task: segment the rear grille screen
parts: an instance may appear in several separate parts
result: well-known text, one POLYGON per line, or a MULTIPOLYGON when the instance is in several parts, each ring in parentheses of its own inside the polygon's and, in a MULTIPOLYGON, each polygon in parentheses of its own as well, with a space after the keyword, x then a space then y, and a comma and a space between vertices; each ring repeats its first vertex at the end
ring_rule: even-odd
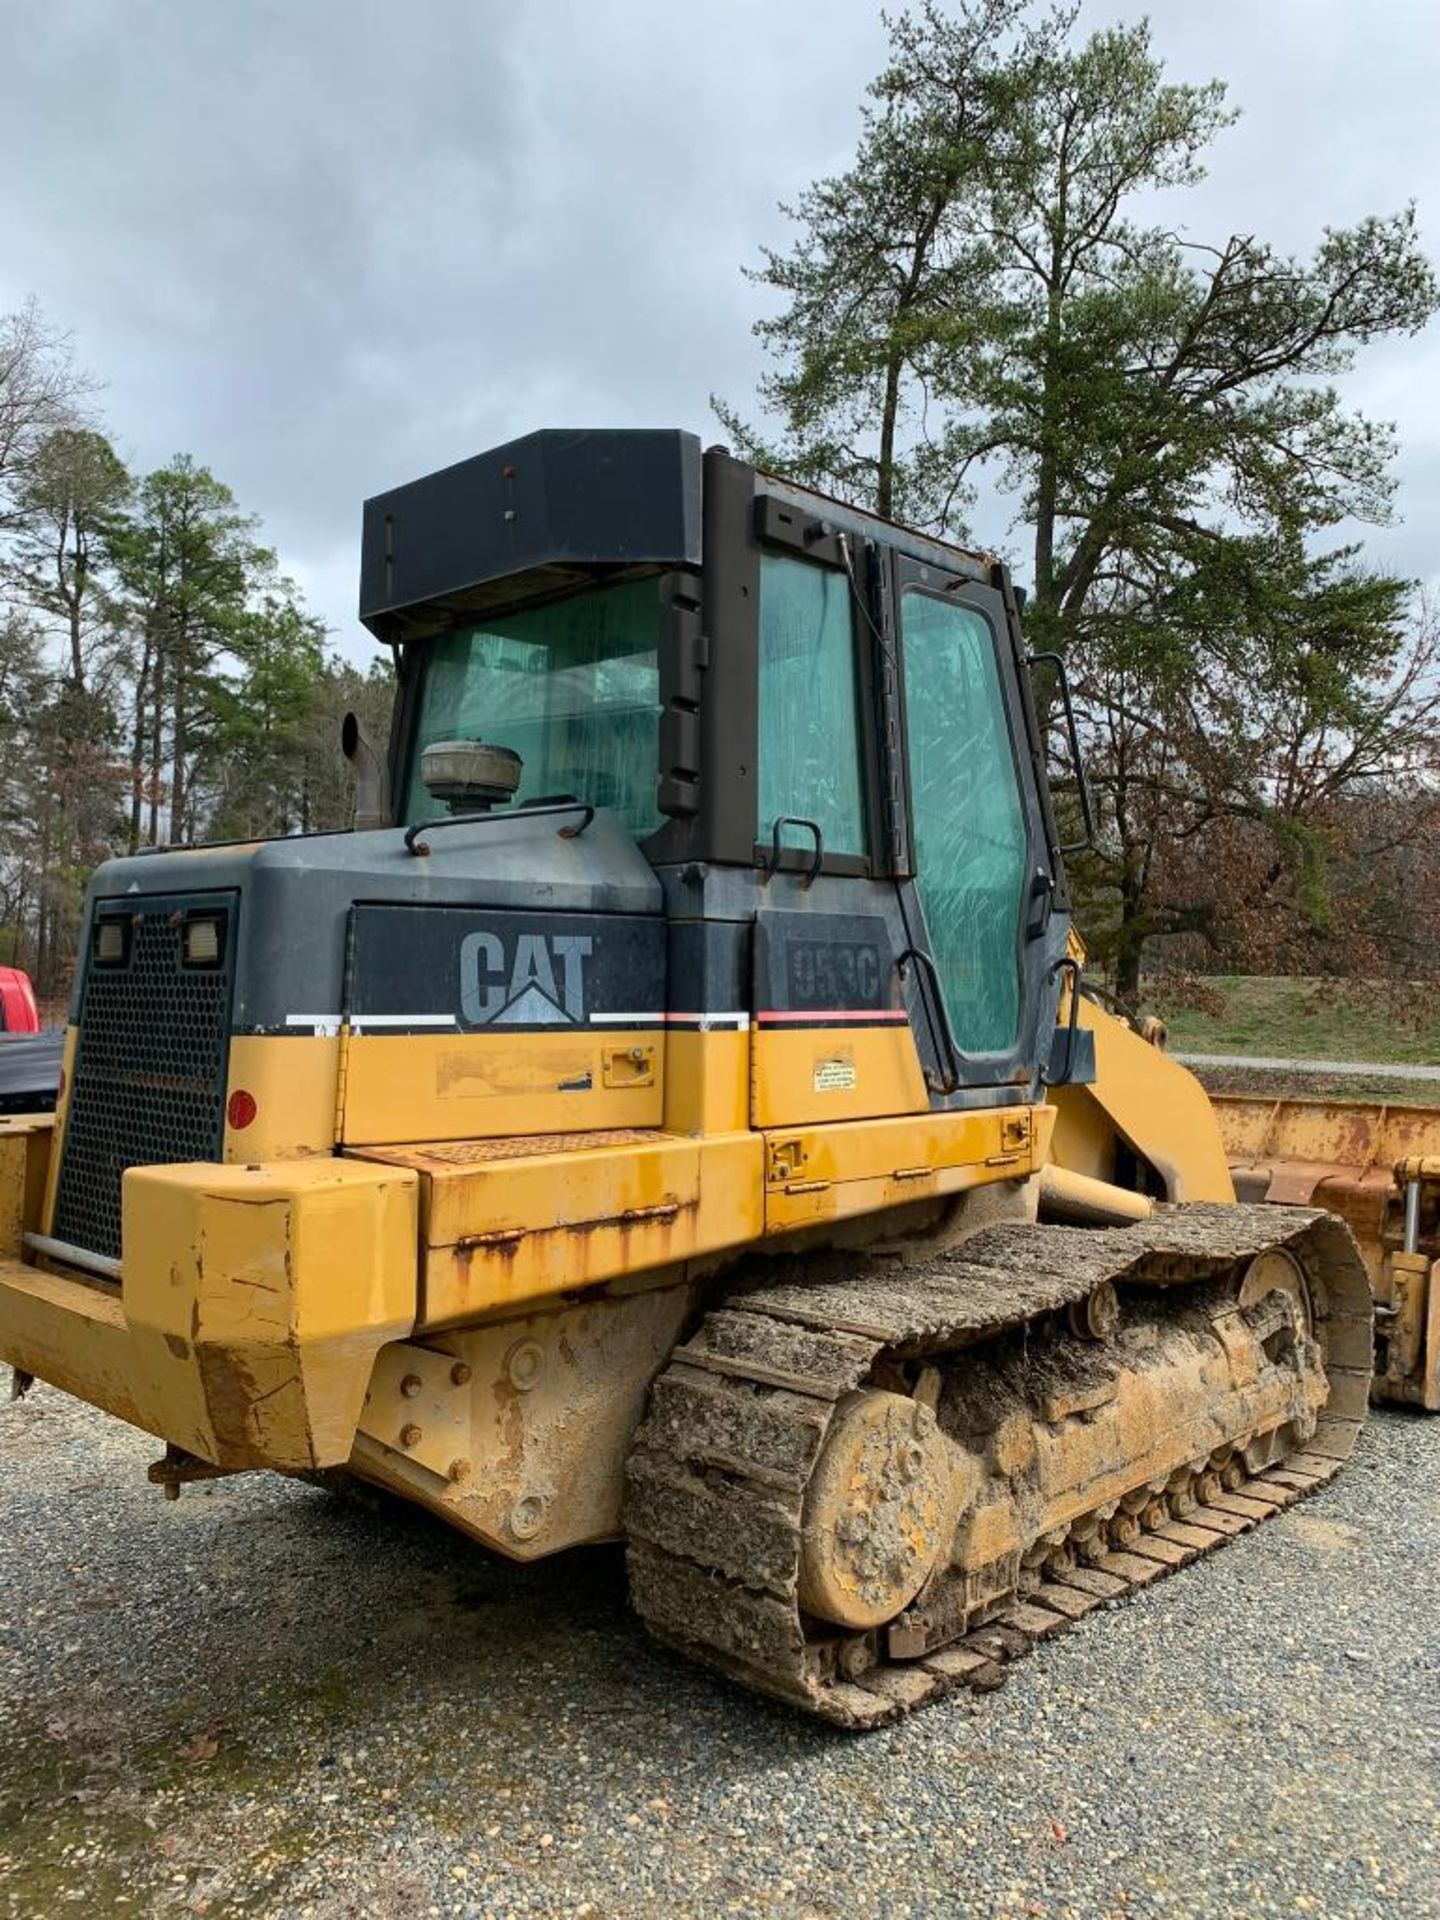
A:
POLYGON ((117 1259, 121 1251, 121 1176, 131 1166, 217 1160, 221 1155, 238 895, 139 896, 99 906, 87 953, 80 1010, 80 1031, 69 1097, 53 1226, 54 1238, 117 1259), (198 914, 220 921, 219 963, 187 967, 183 962, 186 923, 198 914), (116 950, 113 939, 100 944, 98 930, 115 919, 126 924, 120 962, 105 964, 101 954, 116 950))

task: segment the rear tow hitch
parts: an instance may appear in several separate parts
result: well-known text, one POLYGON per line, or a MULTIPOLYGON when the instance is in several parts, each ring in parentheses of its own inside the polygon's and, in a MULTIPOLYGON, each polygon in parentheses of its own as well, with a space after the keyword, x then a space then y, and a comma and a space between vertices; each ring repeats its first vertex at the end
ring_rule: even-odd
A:
POLYGON ((229 1477, 235 1470, 216 1466, 172 1444, 167 1444, 164 1456, 147 1467, 147 1480, 162 1487, 165 1499, 178 1500, 183 1484, 229 1477))

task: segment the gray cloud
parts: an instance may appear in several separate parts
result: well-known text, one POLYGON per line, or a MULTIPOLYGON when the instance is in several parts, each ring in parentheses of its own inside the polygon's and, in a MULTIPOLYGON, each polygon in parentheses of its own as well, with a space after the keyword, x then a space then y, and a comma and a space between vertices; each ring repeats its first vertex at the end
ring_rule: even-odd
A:
MULTIPOLYGON (((33 292, 106 386, 100 403, 124 453, 141 467, 190 449, 235 487, 353 655, 369 649, 353 617, 360 501, 365 495, 536 425, 676 423, 710 434, 709 390, 745 399, 761 364, 748 330, 762 299, 738 270, 787 231, 775 203, 849 158, 862 90, 884 51, 883 27, 868 4, 782 9, 754 1, 534 0, 418 0, 406 10, 366 0, 235 0, 223 7, 173 0, 54 0, 0 15, 0 166, 6 184, 0 310, 33 292)), ((1419 197, 1440 251, 1440 135, 1430 98, 1435 39, 1430 9, 1414 0, 1361 7, 1356 0, 1156 0, 1155 36, 1176 77, 1226 76, 1246 117, 1215 153, 1210 181, 1170 210, 1200 239, 1246 229, 1305 250, 1322 227, 1419 197)), ((1440 487, 1440 343, 1434 335, 1369 355, 1349 385, 1356 403, 1402 424, 1404 528, 1377 535, 1373 550, 1389 564, 1429 573, 1440 487)), ((1087 7, 1094 24, 1141 7, 1087 7)))

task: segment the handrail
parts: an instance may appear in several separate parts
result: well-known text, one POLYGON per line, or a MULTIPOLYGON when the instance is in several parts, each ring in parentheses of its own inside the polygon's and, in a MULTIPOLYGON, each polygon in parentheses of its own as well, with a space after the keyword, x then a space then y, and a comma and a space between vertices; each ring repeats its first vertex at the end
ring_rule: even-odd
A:
POLYGON ((526 820, 548 816, 579 813, 585 817, 576 826, 557 829, 558 837, 570 840, 580 836, 595 817, 596 809, 593 805, 577 801, 518 808, 508 812, 492 812, 446 816, 412 824, 406 831, 404 838, 405 850, 416 857, 429 855, 429 845, 420 844, 420 836, 444 828, 463 825, 480 825, 506 820, 526 820))
POLYGON ((1083 986, 1083 965, 1074 956, 1066 954, 1056 961, 1049 971, 1047 978, 1053 981, 1059 973, 1068 972, 1071 976, 1071 993, 1063 1073, 1053 1082, 1050 1077, 1048 1062, 1042 1063, 1040 1078, 1042 1086, 1068 1084, 1073 1071, 1080 999, 1083 986))
POLYGON ((801 883, 803 888, 808 889, 820 872, 824 856, 823 830, 817 821, 799 816, 780 816, 775 820, 772 833, 770 865, 761 867, 767 880, 778 870, 782 850, 780 840, 782 829, 787 826, 795 826, 807 830, 813 836, 815 847, 813 860, 801 883))
POLYGON ((948 1063, 949 1080, 931 1090, 947 1095, 959 1089, 962 1081, 961 1068, 962 1054, 955 1040, 944 1003, 943 990, 933 956, 921 948, 912 946, 903 950, 895 962, 903 980, 907 962, 912 960, 920 962, 927 976, 928 985, 921 994, 932 1046, 938 1058, 942 1056, 941 1038, 943 1038, 943 1058, 948 1063), (939 1012, 938 1030, 935 1015, 937 1007, 939 1012))

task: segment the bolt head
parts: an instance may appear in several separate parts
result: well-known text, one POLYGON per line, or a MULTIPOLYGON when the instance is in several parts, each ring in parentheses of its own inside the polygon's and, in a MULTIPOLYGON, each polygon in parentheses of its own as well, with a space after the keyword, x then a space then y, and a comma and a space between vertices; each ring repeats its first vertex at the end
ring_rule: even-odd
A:
POLYGON ((518 1392, 529 1392, 537 1385, 543 1371, 544 1355, 539 1343, 533 1340, 520 1340, 512 1347, 506 1357, 506 1373, 512 1387, 518 1392))
POLYGON ((868 1641, 858 1635, 842 1644, 838 1662, 841 1673, 848 1679, 857 1679, 874 1664, 874 1652, 868 1641))
POLYGON ((546 1503, 542 1496, 528 1493, 516 1501, 507 1518, 508 1529, 515 1539, 525 1541, 532 1539, 540 1532, 544 1522, 546 1503))

